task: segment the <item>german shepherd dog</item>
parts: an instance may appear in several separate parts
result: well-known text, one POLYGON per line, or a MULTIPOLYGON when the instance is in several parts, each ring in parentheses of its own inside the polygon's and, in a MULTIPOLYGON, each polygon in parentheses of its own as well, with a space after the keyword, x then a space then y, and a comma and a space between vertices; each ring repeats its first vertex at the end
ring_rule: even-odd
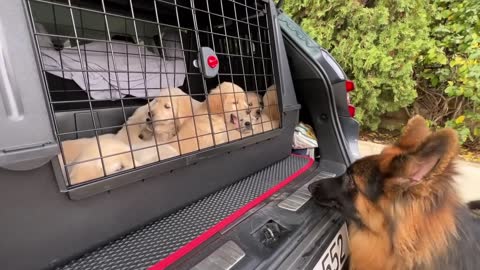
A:
POLYGON ((443 129, 436 132, 431 132, 425 120, 418 115, 409 120, 399 140, 394 144, 385 148, 382 153, 357 160, 347 169, 345 174, 335 178, 322 180, 312 183, 308 188, 317 202, 338 208, 349 221, 350 270, 395 270, 480 269, 480 221, 461 201, 455 190, 453 177, 454 173, 454 163, 459 146, 456 132, 451 129, 443 129))

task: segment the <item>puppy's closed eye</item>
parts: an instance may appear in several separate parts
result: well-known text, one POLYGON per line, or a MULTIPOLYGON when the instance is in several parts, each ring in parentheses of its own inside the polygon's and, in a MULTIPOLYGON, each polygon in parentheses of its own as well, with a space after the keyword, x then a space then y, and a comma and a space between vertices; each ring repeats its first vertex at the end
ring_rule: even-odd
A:
POLYGON ((164 103, 164 107, 167 109, 170 109, 171 108, 171 104, 167 103, 165 105, 164 103))

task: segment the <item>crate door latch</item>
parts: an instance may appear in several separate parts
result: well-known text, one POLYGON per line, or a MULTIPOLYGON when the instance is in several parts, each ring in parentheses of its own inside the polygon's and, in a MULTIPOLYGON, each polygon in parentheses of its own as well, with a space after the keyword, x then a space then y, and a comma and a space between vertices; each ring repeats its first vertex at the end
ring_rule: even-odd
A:
POLYGON ((219 67, 219 60, 217 56, 213 50, 211 48, 207 47, 201 47, 199 51, 198 60, 199 65, 200 63, 200 70, 205 78, 212 78, 218 75, 219 67))

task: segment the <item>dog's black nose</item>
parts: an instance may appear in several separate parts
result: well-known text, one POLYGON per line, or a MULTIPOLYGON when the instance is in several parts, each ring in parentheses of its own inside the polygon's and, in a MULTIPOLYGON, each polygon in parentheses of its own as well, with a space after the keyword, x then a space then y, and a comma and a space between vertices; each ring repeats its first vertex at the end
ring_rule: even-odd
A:
POLYGON ((256 112, 257 115, 261 115, 261 110, 259 109, 257 109, 256 112))
POLYGON ((144 138, 143 134, 139 134, 138 137, 143 140, 144 138))
POLYGON ((246 121, 244 125, 247 127, 251 126, 251 122, 247 121, 247 123, 246 121))

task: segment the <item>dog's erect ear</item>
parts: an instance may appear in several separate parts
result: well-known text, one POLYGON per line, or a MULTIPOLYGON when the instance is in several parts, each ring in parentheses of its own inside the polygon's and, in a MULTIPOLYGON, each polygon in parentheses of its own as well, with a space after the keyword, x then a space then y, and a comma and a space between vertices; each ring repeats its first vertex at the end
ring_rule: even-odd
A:
POLYGON ((426 120, 420 115, 415 115, 409 120, 402 133, 397 143, 399 147, 405 150, 415 149, 424 139, 432 133, 428 127, 426 120))
POLYGON ((458 152, 458 138, 456 132, 451 129, 443 129, 425 138, 423 142, 413 151, 401 154, 392 159, 389 170, 394 176, 398 176, 405 179, 408 179, 413 182, 420 182, 441 175, 455 158, 458 152))

